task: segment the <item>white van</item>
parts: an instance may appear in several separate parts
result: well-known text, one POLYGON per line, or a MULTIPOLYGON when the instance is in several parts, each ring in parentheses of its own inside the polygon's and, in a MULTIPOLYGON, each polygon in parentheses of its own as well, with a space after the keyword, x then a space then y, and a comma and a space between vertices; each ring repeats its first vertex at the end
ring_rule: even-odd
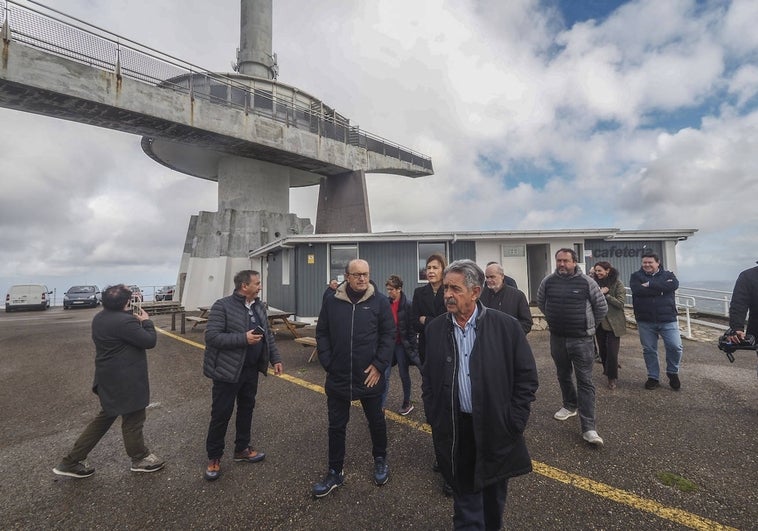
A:
POLYGON ((6 312, 23 309, 34 309, 45 310, 50 307, 50 298, 48 295, 52 294, 45 285, 35 284, 27 284, 25 285, 16 285, 12 286, 6 295, 5 304, 6 312))

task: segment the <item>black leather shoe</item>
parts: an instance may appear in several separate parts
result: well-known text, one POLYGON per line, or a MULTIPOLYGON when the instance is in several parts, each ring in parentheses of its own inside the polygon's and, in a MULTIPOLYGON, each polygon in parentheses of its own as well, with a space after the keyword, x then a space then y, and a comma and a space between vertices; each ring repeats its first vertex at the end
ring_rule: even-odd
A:
POLYGON ((387 462, 385 457, 375 457, 374 460, 374 478, 376 485, 383 485, 388 482, 389 476, 389 466, 387 462))
POLYGON ((326 496, 334 489, 343 485, 344 483, 344 471, 338 473, 334 470, 330 469, 324 479, 313 486, 312 493, 314 497, 318 498, 326 496))
POLYGON ((679 380, 678 374, 672 373, 667 373, 667 376, 669 380, 670 387, 674 390, 678 391, 680 389, 681 385, 680 378, 679 380))

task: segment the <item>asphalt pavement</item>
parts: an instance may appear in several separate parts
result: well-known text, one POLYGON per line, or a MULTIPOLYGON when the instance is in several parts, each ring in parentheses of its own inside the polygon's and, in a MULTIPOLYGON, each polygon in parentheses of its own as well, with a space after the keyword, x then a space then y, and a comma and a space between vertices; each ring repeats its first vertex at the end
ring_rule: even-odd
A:
MULTIPOLYGON (((201 479, 206 462, 204 446, 210 407, 210 381, 202 376, 203 331, 170 332, 170 316, 155 316, 156 326, 161 329, 156 348, 150 351, 151 402, 144 431, 149 448, 167 460, 166 469, 152 474, 130 473, 118 421, 87 459, 97 472, 88 479, 61 478, 51 471, 100 407, 90 388, 94 370, 90 323, 97 310, 56 310, 0 314, 0 508, 3 529, 250 529, 343 530, 451 529, 453 501, 441 493, 439 476, 432 471, 431 439, 420 402, 420 376, 413 370, 413 398, 416 408, 405 418, 388 411, 390 481, 380 488, 373 484, 369 433, 359 405, 353 409, 347 435, 346 484, 325 498, 314 500, 310 488, 327 470, 326 400, 322 389, 324 374, 317 362, 307 364, 311 348, 295 343, 286 330, 276 335, 283 358, 286 375, 262 377, 253 422, 253 445, 268 455, 260 464, 235 463, 226 456, 222 461, 222 477, 212 484, 201 479)), ((618 388, 607 390, 600 364, 596 365, 597 427, 606 445, 594 449, 581 439, 578 417, 559 423, 551 415, 562 406, 546 331, 529 334, 541 381, 526 435, 536 472, 511 480, 505 516, 507 529, 757 529, 758 515, 758 381, 754 352, 738 352, 732 365, 712 342, 685 341, 679 393, 664 384, 653 392, 642 388, 646 377, 636 330, 622 337, 618 388), (691 490, 666 485, 661 478, 670 474, 691 490)), ((388 407, 394 411, 401 403, 399 376, 393 371, 388 407)), ((234 433, 230 425, 226 448, 232 448, 234 433)))

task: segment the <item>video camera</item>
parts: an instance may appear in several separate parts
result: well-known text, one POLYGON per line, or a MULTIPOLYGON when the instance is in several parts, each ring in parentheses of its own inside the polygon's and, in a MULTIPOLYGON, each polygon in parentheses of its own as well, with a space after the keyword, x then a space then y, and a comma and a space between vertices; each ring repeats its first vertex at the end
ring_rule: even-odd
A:
POLYGON ((758 351, 758 347, 756 344, 755 336, 748 334, 740 342, 733 342, 729 339, 734 336, 736 332, 732 329, 728 329, 719 339, 718 344, 719 349, 726 353, 729 361, 733 363, 735 359, 733 353, 738 350, 751 350, 758 351))

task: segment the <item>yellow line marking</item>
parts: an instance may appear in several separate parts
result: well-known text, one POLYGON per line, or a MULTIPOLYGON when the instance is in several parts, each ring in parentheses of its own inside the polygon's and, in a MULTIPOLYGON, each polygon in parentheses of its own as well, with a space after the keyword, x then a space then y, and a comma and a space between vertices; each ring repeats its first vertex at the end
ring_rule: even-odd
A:
MULTIPOLYGON (((535 472, 550 479, 584 490, 593 494, 676 523, 698 530, 721 531, 737 531, 737 529, 694 514, 683 510, 669 507, 660 503, 585 477, 565 471, 537 461, 532 460, 533 468, 535 472)), ((431 427, 426 423, 413 420, 390 411, 386 411, 386 416, 395 422, 426 433, 431 434, 431 427)), ((326 394, 323 386, 311 383, 297 377, 287 374, 281 374, 279 378, 321 394, 326 394)), ((203 350, 205 345, 187 339, 162 329, 156 328, 157 332, 203 350)), ((360 401, 354 401, 352 405, 358 405, 360 401)), ((269 374, 273 376, 273 371, 269 369, 269 374)))
POLYGON ((666 519, 697 530, 736 530, 736 529, 679 509, 668 507, 655 501, 647 499, 609 485, 558 469, 540 462, 532 461, 534 471, 548 478, 567 484, 630 507, 653 514, 661 518, 666 519))

